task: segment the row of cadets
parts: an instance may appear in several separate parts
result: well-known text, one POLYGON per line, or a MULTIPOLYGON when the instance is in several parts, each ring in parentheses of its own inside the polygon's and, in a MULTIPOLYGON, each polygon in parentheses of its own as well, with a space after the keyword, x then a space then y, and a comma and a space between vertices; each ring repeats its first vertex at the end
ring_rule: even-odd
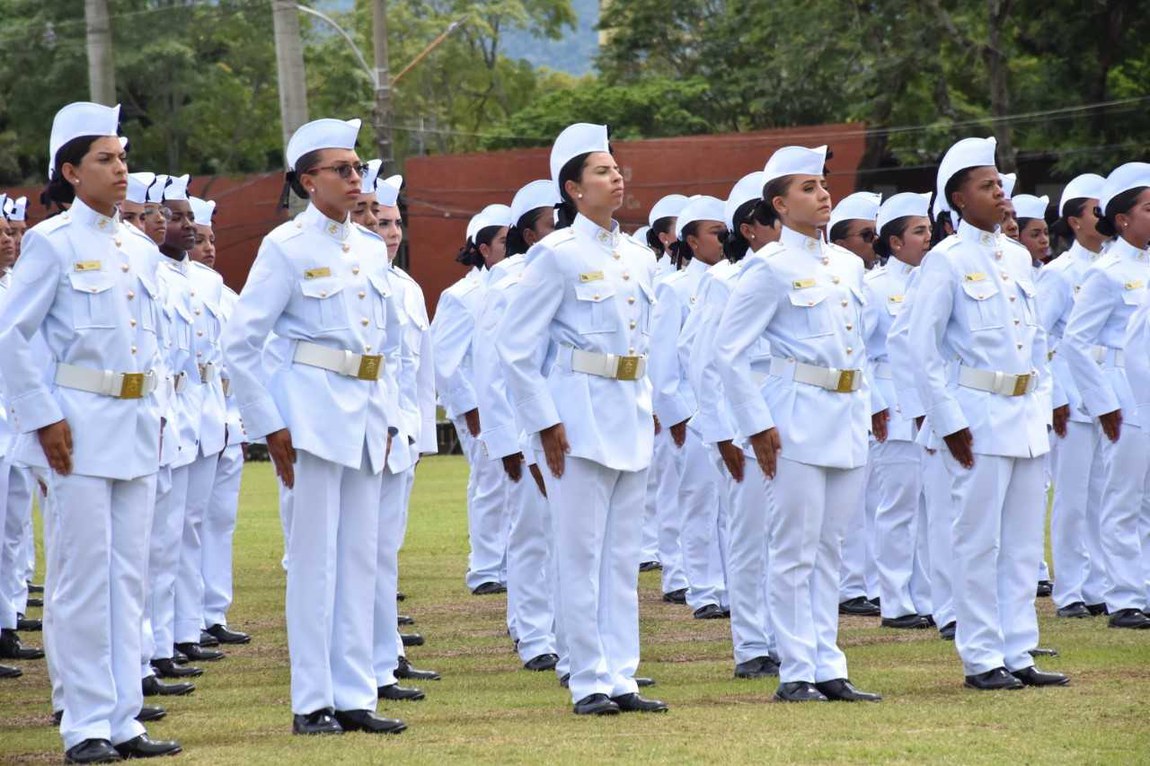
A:
POLYGON ((559 199, 554 182, 538 179, 518 190, 510 206, 505 258, 492 266, 477 325, 485 342, 474 344, 474 382, 481 418, 480 440, 487 460, 500 462, 504 475, 508 513, 507 562, 508 622, 517 653, 526 669, 541 672, 555 670, 561 678, 567 672, 565 655, 561 668, 554 605, 554 560, 552 549, 550 513, 537 460, 517 420, 515 405, 509 396, 495 345, 490 339, 498 337, 510 296, 516 290, 527 263, 527 249, 550 234, 554 227, 554 209, 559 199))
POLYGON ((475 329, 484 300, 490 265, 503 258, 507 228, 511 224, 509 207, 502 205, 487 207, 469 221, 464 244, 456 260, 470 268, 466 275, 441 293, 431 326, 435 358, 436 386, 441 404, 454 425, 470 470, 467 488, 468 525, 470 548, 466 585, 474 595, 489 595, 506 592, 506 494, 501 465, 483 454, 480 414, 474 386, 474 347, 475 329))
POLYGON ((224 354, 245 428, 252 438, 265 437, 277 473, 298 507, 289 520, 286 609, 290 661, 293 732, 300 734, 336 734, 350 730, 392 734, 406 729, 404 722, 375 715, 378 692, 374 670, 374 610, 363 607, 375 602, 382 475, 399 419, 395 378, 400 342, 386 260, 380 257, 377 239, 349 220, 358 199, 363 168, 354 149, 361 121, 323 119, 304 124, 290 138, 286 153, 291 188, 310 203, 302 214, 276 228, 264 239, 223 337, 224 354), (273 330, 287 353, 271 374, 265 368, 265 340, 273 330))

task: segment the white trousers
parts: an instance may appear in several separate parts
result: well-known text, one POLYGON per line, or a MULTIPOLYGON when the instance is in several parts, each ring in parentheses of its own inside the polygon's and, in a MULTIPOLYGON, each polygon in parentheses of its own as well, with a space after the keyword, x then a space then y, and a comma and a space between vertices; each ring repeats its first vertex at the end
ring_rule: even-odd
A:
POLYGON ((216 624, 227 625, 227 614, 233 600, 233 545, 244 461, 242 444, 232 444, 220 453, 210 500, 203 523, 203 540, 202 573, 204 591, 203 600, 203 621, 206 628, 216 624))
POLYGON ((293 491, 277 480, 280 519, 284 537, 284 552, 280 564, 286 573, 288 567, 288 556, 290 545, 291 524, 294 510, 294 504, 293 491))
POLYGON ((395 672, 398 665, 399 647, 397 626, 398 554, 404 531, 404 507, 406 503, 410 470, 396 474, 385 468, 382 474, 378 510, 374 602, 373 657, 373 678, 376 686, 386 686, 396 683, 395 672))
MULTIPOLYGON (((43 646, 51 689, 51 703, 53 711, 62 711, 64 707, 63 683, 57 661, 57 656, 54 641, 56 633, 54 625, 54 610, 47 608, 47 599, 43 613, 43 646)), ((44 593, 52 592, 58 566, 54 561, 54 557, 58 552, 58 547, 54 544, 53 539, 57 515, 52 503, 54 498, 50 495, 46 496, 40 491, 39 498, 43 525, 45 560, 44 593)), ((42 476, 46 486, 49 480, 39 472, 44 469, 37 469, 33 476, 42 476)), ((147 621, 146 612, 143 621, 147 621)))
POLYGON ((470 435, 464 417, 457 417, 453 421, 470 469, 467 491, 469 539, 470 544, 469 565, 466 580, 467 588, 473 589, 486 582, 505 582, 507 535, 507 500, 503 469, 500 461, 488 460, 482 442, 470 435))
POLYGON ((188 479, 188 489, 176 582, 175 617, 175 643, 199 643, 204 621, 203 532, 204 520, 212 497, 219 458, 219 452, 206 456, 200 456, 191 464, 188 479))
POLYGON ((865 476, 863 468, 839 469, 808 465, 781 458, 772 487, 774 502, 770 522, 769 578, 770 582, 770 609, 781 663, 780 682, 818 682, 848 677, 846 658, 837 645, 839 589, 844 534, 852 516, 856 514, 865 476))
POLYGON ((1056 574, 1053 592, 1054 604, 1060 608, 1076 602, 1095 604, 1102 602, 1104 591, 1090 575, 1092 568, 1101 573, 1101 560, 1091 560, 1087 531, 1091 518, 1096 522, 1103 492, 1105 477, 1101 446, 1102 432, 1099 424, 1069 421, 1065 438, 1053 437, 1054 455, 1054 489, 1050 531, 1053 563, 1056 574), (1093 580, 1094 592, 1089 592, 1087 580, 1093 580))
POLYGON ((644 511, 641 544, 641 562, 659 561, 659 526, 657 496, 658 482, 658 474, 653 465, 649 470, 645 495, 644 511))
POLYGON ((49 645, 56 655, 54 663, 63 691, 63 717, 60 729, 66 750, 89 738, 106 739, 118 745, 145 732, 135 718, 143 703, 139 669, 141 633, 150 529, 156 478, 154 474, 129 481, 122 481, 78 475, 62 476, 53 472, 47 476, 54 514, 51 590, 46 590, 46 612, 51 612, 49 645))
POLYGON ((956 644, 966 675, 980 674, 1002 666, 1014 672, 1034 665, 1028 651, 1038 646, 1038 626, 1035 608, 1035 577, 1042 555, 1045 506, 1042 500, 1043 458, 1013 458, 976 454, 972 469, 963 468, 945 451, 944 460, 952 477, 956 511, 951 548, 954 559, 954 598, 957 623, 956 644))
MULTIPOLYGON (((3 585, 9 578, 8 569, 4 566, 3 555, 3 540, 0 538, 0 628, 9 629, 15 629, 17 622, 17 612, 11 597, 3 585)), ((0 459, 0 535, 4 534, 7 524, 9 488, 14 469, 6 459, 0 459)))
POLYGON ((1106 485, 1103 494, 1100 518, 1101 547, 1110 584, 1104 595, 1106 605, 1111 613, 1127 608, 1148 609, 1147 563, 1144 559, 1150 552, 1143 548, 1143 538, 1150 523, 1150 481, 1150 432, 1124 423, 1118 442, 1101 441, 1107 467, 1106 485))
POLYGON ((875 563, 875 532, 874 527, 875 513, 878 503, 878 482, 872 478, 873 459, 868 459, 868 464, 863 470, 863 483, 857 496, 850 500, 852 515, 851 528, 859 532, 845 537, 842 554, 842 570, 840 575, 839 594, 840 602, 860 597, 872 598, 878 595, 878 578, 875 563))
POLYGON ((550 510, 546 499, 540 492, 525 462, 519 482, 507 481, 511 520, 507 552, 507 577, 509 622, 514 623, 520 659, 525 662, 544 654, 555 653, 554 587, 551 561, 552 547, 550 510))
POLYGON ((655 472, 655 501, 658 529, 658 558, 662 566, 661 578, 663 592, 668 593, 689 587, 683 565, 680 536, 682 524, 682 518, 679 500, 679 492, 683 469, 683 452, 675 447, 668 428, 664 427, 654 438, 653 462, 649 472, 655 472))
POLYGON ((872 444, 870 455, 872 466, 870 481, 877 489, 878 499, 874 520, 875 542, 875 564, 878 574, 882 616, 888 618, 930 613, 930 603, 917 603, 912 594, 912 581, 915 576, 915 561, 919 548, 919 522, 923 515, 922 447, 904 440, 872 444))
MULTIPOLYGON (((0 531, 2 542, 0 550, 0 601, 9 602, 13 613, 26 613, 28 593, 27 584, 30 575, 28 567, 29 547, 35 549, 32 520, 32 475, 27 468, 15 466, 5 459, 0 465, 0 471, 7 473, 7 488, 0 500, 7 508, 0 531)), ((0 627, 15 628, 14 620, 12 624, 2 623, 0 627)))
POLYGON ((147 602, 150 608, 150 629, 145 625, 143 647, 146 651, 143 658, 145 678, 149 673, 149 662, 153 659, 172 658, 175 639, 175 618, 176 582, 179 564, 184 515, 188 491, 191 465, 170 469, 170 482, 162 471, 158 481, 148 561, 148 589, 147 602))
POLYGON ((929 453, 923 448, 923 484, 929 555, 930 601, 935 622, 941 628, 956 620, 953 591, 954 573, 954 558, 952 548, 952 539, 955 514, 955 500, 952 487, 952 479, 941 451, 929 453))
MULTIPOLYGON (((637 692, 634 675, 639 663, 638 570, 646 471, 620 472, 588 460, 567 456, 563 478, 556 479, 548 470, 544 471, 556 546, 558 607, 570 663, 569 690, 574 701, 599 693, 615 696, 637 692)), ((539 465, 547 465, 542 452, 538 456, 539 465)))
POLYGON ((730 493, 730 507, 728 523, 728 594, 731 612, 731 628, 735 663, 739 664, 760 657, 777 654, 768 601, 769 528, 772 499, 772 485, 758 469, 753 457, 748 456, 743 482, 736 482, 727 476, 730 493))
POLYGON ((727 606, 726 581, 720 526, 727 499, 721 488, 722 480, 712 454, 693 432, 688 430, 683 452, 683 469, 679 492, 679 502, 681 513, 680 547, 684 569, 688 584, 687 603, 692 610, 711 604, 727 606))

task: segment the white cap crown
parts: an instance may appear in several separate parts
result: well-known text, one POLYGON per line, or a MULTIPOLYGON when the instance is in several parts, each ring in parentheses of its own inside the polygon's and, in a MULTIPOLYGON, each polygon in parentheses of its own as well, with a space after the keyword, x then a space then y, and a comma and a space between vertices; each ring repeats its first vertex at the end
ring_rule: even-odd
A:
POLYGON ((148 189, 156 179, 156 174, 149 172, 135 172, 128 175, 128 187, 126 200, 138 204, 144 204, 147 200, 147 195, 148 189))
POLYGON ((687 196, 680 194, 671 194, 665 196, 656 202, 649 212, 648 221, 649 226, 653 226, 659 219, 670 217, 677 217, 689 200, 687 196))
POLYGON ((487 206, 472 218, 468 225, 466 235, 467 241, 474 242, 474 237, 484 229, 494 226, 503 227, 512 226, 511 207, 501 204, 493 204, 487 206))
POLYGON ((181 176, 168 176, 169 181, 166 187, 163 191, 163 201, 167 201, 174 200, 178 201, 182 200, 186 201, 189 199, 188 190, 188 186, 190 179, 189 173, 181 176))
POLYGON ((526 213, 539 208, 552 208, 561 201, 556 195, 554 182, 544 180, 537 180, 524 185, 515 195, 510 206, 511 214, 511 220, 516 224, 526 213))
POLYGON ((295 131, 288 143, 285 155, 289 169, 293 170, 301 157, 313 151, 330 148, 345 149, 354 149, 361 124, 360 119, 344 120, 325 118, 306 123, 295 131))
POLYGON ((1059 216, 1065 216, 1065 207, 1068 202, 1075 199, 1099 199, 1106 179, 1099 175, 1091 173, 1086 173, 1076 177, 1069 182, 1064 189, 1059 202, 1059 216))
POLYGON ((1049 204, 1049 197, 1045 195, 1041 197, 1028 194, 1020 194, 1012 198, 1013 205, 1015 209, 1015 214, 1018 219, 1027 218, 1032 218, 1045 219, 1045 215, 1049 204))
POLYGON ((893 195, 880 205, 876 219, 876 230, 880 233, 887 224, 900 218, 911 216, 929 217, 930 193, 916 193, 906 192, 893 195))
POLYGON ((1127 191, 1141 187, 1150 186, 1150 163, 1138 162, 1130 162, 1117 167, 1108 175, 1100 192, 1099 205, 1104 215, 1108 214, 1107 208, 1114 198, 1127 191))
POLYGON ((936 199, 935 210, 936 214, 952 210, 945 194, 946 185, 954 175, 968 168, 989 166, 996 167, 995 161, 996 139, 971 137, 960 140, 947 151, 940 164, 936 184, 936 199))
POLYGON ((11 221, 22 222, 26 220, 27 204, 28 201, 26 195, 21 197, 9 200, 9 205, 10 211, 8 216, 11 221))
POLYGON ((838 222, 850 220, 864 220, 874 222, 876 221, 882 200, 882 194, 866 191, 853 193, 843 198, 833 210, 826 227, 828 235, 838 222))
POLYGON ((682 241, 684 228, 691 223, 701 221, 714 221, 723 222, 725 218, 725 202, 712 196, 700 195, 691 199, 678 215, 676 226, 676 237, 682 241))
POLYGON ((119 121, 120 105, 111 107, 89 102, 74 102, 64 107, 56 113, 51 130, 49 152, 49 179, 53 178, 57 153, 64 145, 73 140, 85 136, 116 136, 119 121))
POLYGON ((396 174, 385 179, 378 181, 375 188, 376 198, 380 205, 387 207, 393 207, 397 205, 398 199, 403 183, 403 175, 396 174))
POLYGON ((550 155, 551 178, 556 192, 561 197, 561 189, 559 183, 559 176, 564 166, 574 158, 587 153, 610 151, 607 126, 588 123, 576 123, 565 128, 554 141, 550 155))
POLYGON ((361 194, 368 194, 375 191, 379 172, 382 168, 382 159, 373 159, 365 163, 367 168, 365 172, 361 177, 361 194))
POLYGON ((207 226, 212 226, 212 218, 217 202, 205 200, 194 196, 188 198, 192 209, 194 221, 196 225, 207 226))
POLYGON ((734 185, 724 205, 724 219, 729 229, 733 230, 737 227, 734 217, 739 207, 750 201, 761 199, 765 175, 764 171, 755 171, 744 176, 734 185))
POLYGON ((771 181, 790 175, 823 175, 826 162, 827 146, 825 145, 812 149, 799 146, 785 146, 775 151, 765 165, 763 182, 764 186, 771 181))

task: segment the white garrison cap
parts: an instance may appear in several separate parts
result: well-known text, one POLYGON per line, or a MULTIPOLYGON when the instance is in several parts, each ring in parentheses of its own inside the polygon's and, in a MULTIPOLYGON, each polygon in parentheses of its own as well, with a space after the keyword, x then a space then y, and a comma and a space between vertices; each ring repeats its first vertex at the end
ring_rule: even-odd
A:
POLYGON ((163 192, 163 201, 174 200, 189 200, 188 185, 190 178, 189 173, 181 176, 169 176, 169 182, 163 192))
POLYGON ((823 175, 828 147, 824 145, 813 149, 799 146, 786 146, 775 151, 766 163, 763 180, 764 185, 775 179, 790 175, 823 175))
POLYGON ((586 123, 576 123, 565 128, 554 141, 550 156, 551 177, 556 193, 560 193, 559 176, 565 164, 579 155, 596 152, 609 152, 608 126, 586 123))
POLYGON ((10 218, 10 204, 8 195, 0 192, 0 217, 8 219, 10 218))
POLYGON ((154 181, 147 190, 146 198, 146 202, 151 203, 160 203, 163 201, 164 191, 171 177, 164 174, 157 174, 154 181))
POLYGON ((1099 199, 1106 179, 1099 175, 1091 173, 1087 173, 1078 176, 1071 180, 1064 189, 1059 204, 1059 215, 1063 216, 1065 212, 1065 207, 1068 202, 1075 199, 1099 199))
POLYGON ((647 234, 650 229, 650 226, 642 226, 630 235, 633 240, 644 247, 649 247, 647 240, 647 234))
POLYGON ((552 208, 561 201, 557 196, 554 183, 546 180, 536 180, 527 184, 517 191, 510 206, 512 223, 516 223, 527 213, 539 208, 552 208))
POLYGON ((959 172, 968 168, 989 166, 996 167, 995 161, 996 139, 971 137, 960 140, 948 150, 941 161, 937 177, 936 188, 937 194, 935 208, 936 214, 952 210, 945 196, 945 188, 950 179, 959 172))
POLYGON ((379 172, 382 168, 382 159, 373 159, 366 163, 367 169, 361 178, 361 194, 368 194, 375 191, 379 172))
POLYGON ((1008 173, 1006 174, 1000 174, 1004 194, 1007 199, 1013 199, 1013 191, 1017 182, 1017 173, 1008 173))
POLYGON ((1012 199, 1015 210, 1016 217, 1020 219, 1025 218, 1032 218, 1045 219, 1045 215, 1049 202, 1049 197, 1045 195, 1041 197, 1028 194, 1019 194, 1012 199))
POLYGON ((110 107, 90 102, 74 102, 64 107, 56 113, 51 131, 49 153, 49 179, 53 176, 57 152, 70 141, 85 136, 116 136, 121 106, 110 107))
POLYGON ((679 213, 676 224, 676 237, 681 240, 683 236, 683 229, 690 223, 700 221, 714 221, 723 222, 725 218, 725 201, 708 195, 700 195, 693 198, 679 213))
POLYGON ((930 198, 930 193, 911 193, 907 192, 893 195, 880 205, 876 220, 876 228, 879 233, 888 223, 904 217, 913 216, 927 217, 929 212, 930 198))
POLYGON ((354 149, 361 124, 361 119, 343 120, 325 118, 306 123, 295 131, 288 143, 286 151, 286 158, 289 168, 293 169, 300 158, 310 152, 326 148, 354 149))
POLYGON ((191 196, 189 200, 196 225, 211 226, 212 222, 212 216, 216 207, 217 202, 202 199, 197 197, 191 196))
POLYGON ((396 174, 385 179, 378 181, 376 185, 376 198, 380 205, 387 207, 393 207, 397 205, 398 198, 403 184, 403 175, 396 174))
POLYGON ((147 193, 149 188, 156 179, 156 174, 149 172, 135 172, 128 175, 128 187, 126 200, 138 204, 144 204, 147 200, 147 193))
POLYGON ((829 233, 838 222, 850 220, 863 220, 875 222, 877 218, 882 199, 882 194, 871 192, 856 192, 845 197, 834 207, 825 230, 829 233))
POLYGON ((735 183, 724 205, 724 220, 730 230, 734 230, 736 226, 734 217, 739 207, 747 202, 761 199, 765 175, 763 171, 756 171, 746 175, 735 183))
POLYGON ((1129 190, 1145 186, 1150 186, 1150 163, 1138 162, 1130 162, 1122 165, 1112 171, 1107 177, 1099 195, 1099 206, 1105 216, 1107 213, 1107 206, 1115 197, 1129 190))
POLYGON ((21 222, 26 220, 27 202, 27 196, 22 196, 14 199, 9 198, 9 211, 8 218, 12 221, 21 222))
POLYGON ((476 235, 484 229, 492 226, 505 227, 511 226, 514 221, 511 217, 511 207, 501 204, 493 204, 487 206, 471 219, 467 228, 467 241, 473 242, 476 235))
POLYGON ((682 209, 687 203, 689 199, 687 196, 680 194, 671 194, 665 196, 656 202, 654 206, 652 207, 648 217, 648 224, 652 227, 659 219, 670 217, 677 217, 682 209))

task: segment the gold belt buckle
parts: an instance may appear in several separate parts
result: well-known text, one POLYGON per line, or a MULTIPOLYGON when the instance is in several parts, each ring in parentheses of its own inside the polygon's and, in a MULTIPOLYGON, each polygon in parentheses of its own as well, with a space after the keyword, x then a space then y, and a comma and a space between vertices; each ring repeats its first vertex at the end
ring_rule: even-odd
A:
POLYGON ((835 390, 838 393, 852 393, 854 390, 854 385, 856 370, 841 370, 839 377, 838 384, 835 390))
POLYGON ((1030 374, 1017 375, 1013 391, 1012 396, 1021 396, 1027 393, 1027 392, 1031 378, 1030 374))
POLYGON ((145 373, 124 373, 118 398, 125 399, 139 399, 143 397, 144 393, 145 373))
POLYGON ((619 356, 616 371, 616 379, 628 381, 633 381, 638 379, 639 364, 641 357, 637 356, 619 356))
POLYGON ((362 355, 358 371, 356 377, 361 380, 372 381, 378 380, 382 361, 382 355, 362 355))

